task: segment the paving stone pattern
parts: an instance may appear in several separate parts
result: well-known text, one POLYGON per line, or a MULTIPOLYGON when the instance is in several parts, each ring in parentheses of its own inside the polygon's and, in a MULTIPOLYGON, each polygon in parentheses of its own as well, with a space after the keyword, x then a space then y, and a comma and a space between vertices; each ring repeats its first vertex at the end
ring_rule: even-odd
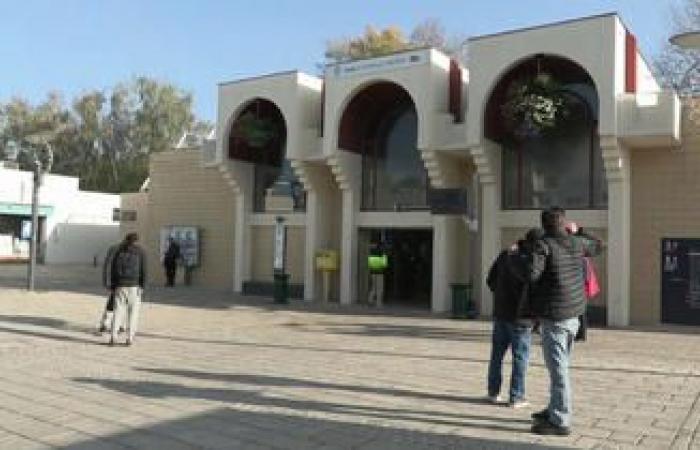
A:
POLYGON ((483 402, 490 338, 490 322, 458 321, 406 310, 293 304, 280 307, 263 298, 241 298, 228 293, 192 288, 149 288, 142 314, 141 328, 133 347, 105 345, 106 338, 92 334, 105 299, 98 286, 98 268, 41 266, 35 294, 22 291, 24 268, 0 264, 0 449, 98 449, 461 449, 597 448, 700 449, 700 330, 693 328, 666 328, 590 331, 589 342, 576 346, 573 364, 575 415, 572 437, 542 438, 529 433, 530 413, 545 406, 548 382, 538 342, 533 347, 528 382, 529 409, 516 410, 483 402))

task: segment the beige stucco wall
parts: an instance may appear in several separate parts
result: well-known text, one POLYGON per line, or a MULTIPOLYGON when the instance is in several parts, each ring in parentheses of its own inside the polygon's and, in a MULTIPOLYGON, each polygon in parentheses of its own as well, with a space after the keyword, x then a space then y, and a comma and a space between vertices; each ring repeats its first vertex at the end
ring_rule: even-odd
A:
MULTIPOLYGON (((661 239, 665 237, 690 238, 700 238, 700 183, 697 176, 700 171, 700 120, 689 118, 688 110, 684 108, 682 148, 678 149, 665 148, 631 151, 631 324, 655 324, 661 321, 661 284, 660 259, 661 239)), ((696 108, 700 106, 700 101, 695 100, 696 108)))
MULTIPOLYGON (((258 281, 273 282, 274 227, 275 226, 261 225, 252 227, 251 237, 252 243, 252 272, 251 270, 252 281, 258 281)), ((305 228, 300 226, 287 226, 287 242, 286 269, 290 276, 290 282, 304 284, 305 228)))
POLYGON ((204 285, 221 288, 232 288, 233 278, 234 220, 234 197, 230 187, 217 168, 204 168, 201 163, 201 152, 192 150, 167 152, 156 154, 151 157, 150 172, 150 188, 148 204, 149 211, 147 233, 141 244, 147 249, 149 260, 149 278, 151 283, 164 283, 164 277, 158 254, 160 227, 171 225, 196 226, 200 228, 200 250, 201 266, 193 271, 193 285, 204 285))
POLYGON ((139 235, 140 239, 144 239, 148 232, 148 193, 144 192, 138 192, 134 193, 124 193, 120 195, 120 211, 136 211, 136 221, 120 221, 120 235, 122 238, 128 233, 135 232, 139 235))

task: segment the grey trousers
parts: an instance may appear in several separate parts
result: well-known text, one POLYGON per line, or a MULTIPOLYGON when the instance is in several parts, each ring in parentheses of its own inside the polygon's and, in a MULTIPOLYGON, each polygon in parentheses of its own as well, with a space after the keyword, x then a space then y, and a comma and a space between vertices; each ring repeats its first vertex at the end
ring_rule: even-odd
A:
POLYGON ((137 330, 141 303, 141 288, 137 286, 133 287, 118 287, 115 291, 115 307, 113 317, 111 334, 112 340, 116 340, 120 328, 123 327, 127 329, 129 340, 133 340, 137 330))

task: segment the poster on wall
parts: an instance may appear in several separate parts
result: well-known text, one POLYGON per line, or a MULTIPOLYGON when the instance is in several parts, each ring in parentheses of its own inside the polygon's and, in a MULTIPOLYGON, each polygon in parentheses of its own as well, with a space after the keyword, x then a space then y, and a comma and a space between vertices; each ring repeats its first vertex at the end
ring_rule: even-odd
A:
POLYGON ((32 236, 32 220, 28 219, 23 219, 21 222, 20 239, 25 240, 31 240, 32 236))
POLYGON ((661 254, 662 300, 662 322, 692 325, 700 325, 700 239, 676 238, 662 239, 661 254))
POLYGON ((197 267, 200 263, 200 237, 199 228, 192 226, 167 226, 161 228, 160 235, 160 259, 163 260, 166 251, 168 247, 168 238, 172 238, 180 246, 180 250, 182 263, 185 267, 197 267))

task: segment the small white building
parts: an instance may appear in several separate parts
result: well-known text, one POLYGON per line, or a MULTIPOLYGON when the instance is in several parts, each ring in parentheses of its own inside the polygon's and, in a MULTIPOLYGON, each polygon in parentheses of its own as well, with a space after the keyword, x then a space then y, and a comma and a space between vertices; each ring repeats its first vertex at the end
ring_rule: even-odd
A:
MULTIPOLYGON (((91 263, 96 259, 101 260, 107 248, 119 239, 119 219, 120 195, 80 191, 78 177, 73 177, 49 174, 45 176, 39 194, 39 260, 50 264, 59 263, 91 263)), ((7 166, 0 166, 0 260, 18 260, 27 259, 29 255, 29 242, 31 231, 31 211, 33 180, 32 172, 18 170, 7 166)))

